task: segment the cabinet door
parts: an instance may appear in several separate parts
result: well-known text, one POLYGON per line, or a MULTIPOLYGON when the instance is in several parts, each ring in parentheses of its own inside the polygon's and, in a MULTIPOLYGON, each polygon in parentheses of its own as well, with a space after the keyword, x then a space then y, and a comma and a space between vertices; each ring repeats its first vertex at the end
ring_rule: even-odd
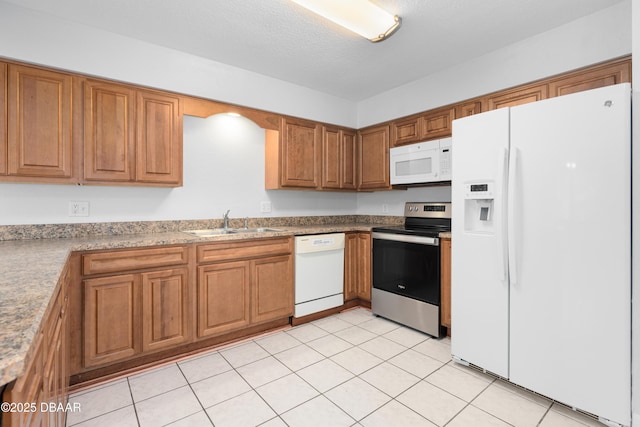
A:
POLYGON ((340 174, 341 172, 341 133, 339 129, 324 126, 322 130, 322 187, 332 189, 341 189, 341 184, 340 174))
POLYGON ((482 112, 482 102, 479 98, 474 100, 467 101, 456 106, 456 118, 460 118, 467 117, 472 115, 477 114, 482 112))
POLYGON ((631 64, 627 61, 594 68, 582 72, 572 73, 572 75, 549 82, 549 96, 552 97, 565 95, 573 93, 631 81, 631 64))
POLYGON ((72 77, 66 74, 11 64, 8 68, 8 83, 7 100, 8 119, 7 126, 8 146, 7 152, 8 160, 7 169, 9 175, 51 178, 65 178, 70 182, 72 175, 72 77))
POLYGON ((345 258, 344 271, 344 300, 346 301, 358 298, 358 276, 359 266, 358 249, 358 233, 352 232, 354 233, 345 233, 345 243, 344 254, 345 258))
POLYGON ((154 92, 138 91, 137 96, 136 180, 137 182, 141 182, 174 186, 182 185, 182 105, 179 98, 154 92))
POLYGON ((319 168, 321 151, 320 140, 320 132, 319 125, 310 122, 288 119, 282 119, 282 128, 280 133, 281 139, 280 143, 281 147, 280 153, 281 157, 281 185, 287 187, 315 188, 319 186, 319 168))
POLYGON ((135 91, 131 87, 89 80, 84 82, 84 179, 90 181, 124 182, 133 181, 135 173, 135 91))
POLYGON ((392 139, 391 143, 393 147, 416 142, 419 142, 421 137, 421 129, 422 121, 420 117, 413 117, 411 118, 395 121, 391 125, 391 129, 392 139))
POLYGON ((0 62, 0 175, 7 175, 7 101, 6 91, 7 83, 7 64, 0 62))
POLYGON ((450 136, 452 133, 452 122, 455 117, 455 108, 445 108, 430 113, 422 117, 421 126, 422 126, 421 133, 421 139, 427 140, 446 137, 450 136))
POLYGON ((505 107, 511 107, 541 100, 548 98, 548 88, 546 84, 538 84, 501 92, 487 97, 487 105, 488 110, 492 110, 505 107))
POLYGON ((140 353, 140 300, 138 279, 136 275, 131 274, 84 280, 84 366, 89 367, 109 363, 129 358, 140 353))
POLYGON ((180 268, 141 273, 142 293, 142 351, 150 351, 175 346, 187 342, 190 338, 188 273, 186 268, 180 268))
POLYGON ((371 301, 371 233, 358 233, 357 247, 358 261, 359 259, 358 268, 358 295, 360 299, 367 301, 371 301))
POLYGON ((340 161, 341 171, 340 180, 342 189, 348 189, 355 190, 357 187, 357 154, 356 133, 353 131, 343 130, 341 133, 341 156, 340 161))
POLYGON ((251 261, 252 277, 252 292, 253 296, 252 300, 251 321, 255 323, 279 319, 292 315, 294 306, 293 295, 293 261, 291 255, 262 258, 251 261))
POLYGON ((198 302, 197 323, 198 337, 209 337, 248 326, 250 321, 250 293, 249 286, 250 280, 249 261, 239 261, 237 262, 228 262, 202 266, 198 267, 198 302))
POLYGON ((389 164, 389 126, 377 126, 379 127, 370 128, 359 132, 358 149, 359 154, 358 189, 363 190, 386 189, 390 189, 389 164))
POLYGON ((441 239, 441 319, 441 325, 445 326, 449 328, 451 327, 451 239, 441 239))

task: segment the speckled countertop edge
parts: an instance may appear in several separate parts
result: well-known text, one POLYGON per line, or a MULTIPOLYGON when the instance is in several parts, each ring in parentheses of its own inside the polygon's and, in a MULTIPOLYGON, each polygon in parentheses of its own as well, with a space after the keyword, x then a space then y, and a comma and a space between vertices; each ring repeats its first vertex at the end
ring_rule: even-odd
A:
MULTIPOLYGON (((286 226, 275 226, 280 222, 274 221, 259 226, 278 228, 277 232, 227 234, 211 237, 195 237, 179 231, 89 236, 69 238, 38 238, 26 240, 8 240, 0 241, 0 266, 4 274, 0 276, 0 349, 0 386, 10 382, 22 374, 26 360, 41 323, 48 311, 51 298, 57 290, 57 284, 70 254, 78 251, 132 248, 139 247, 224 241, 324 233, 355 231, 370 231, 373 226, 399 222, 396 218, 390 220, 383 217, 384 221, 369 223, 358 222, 333 224, 317 224, 286 226)), ((256 227, 256 223, 250 223, 250 227, 256 227)), ((194 225, 189 221, 188 226, 194 225)))

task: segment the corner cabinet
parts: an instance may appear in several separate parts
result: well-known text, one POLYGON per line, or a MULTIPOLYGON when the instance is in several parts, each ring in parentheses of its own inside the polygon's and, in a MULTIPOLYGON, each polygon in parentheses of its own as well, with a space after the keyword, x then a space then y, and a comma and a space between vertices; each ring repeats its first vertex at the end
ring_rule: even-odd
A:
POLYGON ((385 125, 367 128, 358 132, 358 158, 359 162, 358 171, 358 190, 384 190, 391 189, 389 172, 390 168, 389 161, 389 126, 385 125))
POLYGON ((354 190, 357 188, 356 149, 356 135, 355 131, 348 130, 335 127, 322 126, 322 179, 321 184, 323 189, 334 189, 339 190, 343 189, 354 190))
POLYGON ((121 183, 131 185, 153 185, 174 187, 182 185, 182 104, 179 97, 152 91, 140 90, 132 86, 116 84, 109 82, 88 79, 82 81, 83 102, 84 166, 83 179, 90 183, 121 183))

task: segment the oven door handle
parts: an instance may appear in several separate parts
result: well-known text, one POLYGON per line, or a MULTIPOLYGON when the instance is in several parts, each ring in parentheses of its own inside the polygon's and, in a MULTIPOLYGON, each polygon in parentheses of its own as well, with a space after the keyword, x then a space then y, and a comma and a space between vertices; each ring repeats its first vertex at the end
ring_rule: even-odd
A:
POLYGON ((439 246, 439 238, 420 236, 400 234, 395 234, 380 232, 372 232, 372 238, 374 239, 395 241, 420 244, 424 245, 439 246))

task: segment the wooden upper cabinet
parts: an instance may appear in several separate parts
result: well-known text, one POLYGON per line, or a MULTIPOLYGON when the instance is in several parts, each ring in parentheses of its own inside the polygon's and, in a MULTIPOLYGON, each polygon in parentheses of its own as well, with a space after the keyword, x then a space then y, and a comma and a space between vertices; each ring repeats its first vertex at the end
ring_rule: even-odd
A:
POLYGON ((363 190, 386 189, 390 189, 389 162, 389 126, 385 125, 383 126, 377 126, 359 131, 358 146, 359 166, 358 171, 358 189, 363 190))
POLYGON ((281 130, 281 160, 282 164, 281 177, 282 186, 309 188, 315 188, 319 186, 318 174, 318 170, 320 151, 320 126, 316 123, 290 119, 283 119, 281 130))
POLYGON ((421 141, 421 133, 422 117, 412 117, 410 118, 404 119, 392 122, 391 127, 391 138, 392 140, 391 145, 395 147, 396 146, 412 143, 421 141))
POLYGON ((456 113, 455 118, 461 118, 470 116, 476 114, 481 113, 483 110, 482 100, 478 99, 473 99, 456 105, 456 113))
POLYGON ((427 140, 451 136, 452 132, 452 122, 455 117, 455 108, 451 107, 447 107, 445 108, 433 111, 427 114, 422 117, 421 134, 423 140, 427 140))
POLYGON ((7 70, 7 139, 7 174, 15 176, 54 178, 53 182, 63 181, 71 182, 73 169, 72 160, 73 156, 72 143, 72 79, 71 75, 21 65, 9 64, 7 70))
POLYGON ((549 96, 552 97, 565 95, 573 93, 631 81, 631 65, 630 61, 619 61, 614 63, 588 69, 581 72, 572 73, 571 75, 552 80, 549 84, 549 96))
POLYGON ((84 95, 84 179, 90 181, 122 181, 126 182, 133 181, 135 177, 135 90, 129 87, 105 82, 86 80, 83 85, 84 95))
POLYGON ((355 132, 323 125, 322 132, 322 189, 356 189, 356 149, 355 132))
POLYGON ((150 183, 176 185, 182 185, 182 140, 183 136, 182 121, 182 105, 179 97, 148 91, 137 91, 137 102, 136 181, 150 183))
POLYGON ((511 107, 541 100, 548 98, 548 85, 544 83, 542 84, 530 85, 489 95, 487 99, 488 110, 492 110, 505 107, 511 107))
POLYGON ((282 117, 280 131, 266 130, 265 149, 265 189, 272 189, 291 188, 310 189, 320 188, 321 181, 322 131, 320 124, 313 122, 282 117))

